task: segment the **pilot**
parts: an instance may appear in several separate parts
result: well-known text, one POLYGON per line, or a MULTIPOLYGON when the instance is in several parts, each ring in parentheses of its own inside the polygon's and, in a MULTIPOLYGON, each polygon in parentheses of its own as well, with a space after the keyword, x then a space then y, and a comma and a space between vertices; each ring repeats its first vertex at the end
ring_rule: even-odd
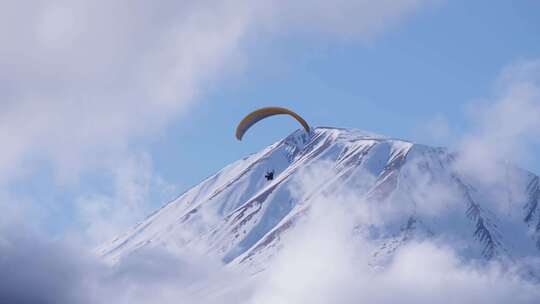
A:
POLYGON ((273 180, 274 176, 274 172, 273 170, 271 171, 267 171, 266 175, 265 176, 265 177, 268 181, 273 180))

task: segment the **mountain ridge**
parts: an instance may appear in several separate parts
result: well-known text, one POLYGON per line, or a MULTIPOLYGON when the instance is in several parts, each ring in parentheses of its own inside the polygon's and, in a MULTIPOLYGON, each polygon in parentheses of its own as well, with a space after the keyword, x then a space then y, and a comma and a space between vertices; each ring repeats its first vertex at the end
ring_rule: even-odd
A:
POLYGON ((353 129, 317 127, 308 134, 299 129, 285 138, 225 167, 159 209, 129 231, 96 249, 97 253, 112 263, 145 247, 162 246, 172 250, 188 250, 219 256, 226 264, 251 266, 264 269, 267 262, 282 248, 281 240, 309 211, 310 207, 318 197, 336 195, 345 191, 353 193, 355 200, 373 209, 399 208, 398 212, 384 214, 384 220, 373 236, 366 224, 358 230, 371 238, 378 239, 382 245, 373 254, 375 260, 386 260, 380 255, 391 255, 394 250, 386 250, 416 237, 424 238, 440 235, 451 235, 457 239, 465 240, 464 256, 489 260, 495 258, 513 258, 517 256, 538 254, 540 247, 540 213, 539 209, 540 191, 538 175, 507 164, 505 169, 513 177, 501 186, 485 185, 470 178, 455 168, 457 154, 442 147, 433 147, 353 129), (497 206, 502 202, 501 190, 508 195, 508 216, 501 217, 497 206), (276 172, 274 180, 266 181, 263 176, 270 168, 276 172), (411 233, 397 242, 395 238, 403 228, 411 233), (307 172, 310 185, 301 189, 297 184, 304 179, 307 172), (326 166, 326 172, 309 175, 310 170, 316 171, 326 166))

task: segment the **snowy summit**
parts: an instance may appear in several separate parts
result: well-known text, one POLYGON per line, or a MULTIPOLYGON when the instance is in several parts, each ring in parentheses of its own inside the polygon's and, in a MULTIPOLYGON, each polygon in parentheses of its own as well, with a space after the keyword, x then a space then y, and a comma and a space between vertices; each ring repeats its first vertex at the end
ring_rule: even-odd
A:
POLYGON ((332 208, 362 208, 352 233, 371 240, 376 245, 371 254, 371 266, 384 266, 398 248, 411 240, 444 237, 452 240, 463 257, 469 259, 510 261, 538 253, 540 246, 540 186, 538 176, 506 163, 498 164, 502 177, 484 181, 482 176, 460 168, 459 154, 432 147, 352 129, 320 127, 312 130, 310 134, 300 130, 258 152, 232 163, 155 212, 130 230, 98 248, 98 254, 113 263, 141 249, 159 246, 175 251, 186 251, 218 256, 227 264, 257 271, 265 268, 283 246, 288 233, 309 214, 312 207, 320 201, 332 208), (263 176, 270 171, 274 171, 274 178, 269 180, 263 176))

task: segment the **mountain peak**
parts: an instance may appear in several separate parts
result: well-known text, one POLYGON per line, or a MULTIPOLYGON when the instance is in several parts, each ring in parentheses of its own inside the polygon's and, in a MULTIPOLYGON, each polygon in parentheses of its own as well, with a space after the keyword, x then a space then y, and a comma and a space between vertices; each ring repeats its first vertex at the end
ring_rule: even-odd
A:
POLYGON ((317 127, 308 132, 297 130, 285 138, 245 158, 230 164, 160 209, 126 233, 99 248, 98 253, 113 262, 142 248, 156 246, 163 246, 172 250, 187 250, 220 256, 226 263, 264 268, 265 263, 282 248, 282 238, 308 214, 311 207, 322 196, 334 200, 345 192, 357 204, 365 204, 368 210, 374 210, 368 220, 357 225, 369 237, 375 237, 382 246, 373 253, 379 261, 383 252, 392 252, 403 243, 414 238, 413 234, 422 231, 424 236, 453 235, 457 238, 467 240, 466 255, 488 259, 537 252, 536 242, 540 242, 540 227, 531 238, 530 227, 540 222, 538 202, 540 190, 530 189, 537 177, 527 172, 515 170, 521 182, 512 186, 514 192, 507 198, 514 205, 507 218, 498 217, 492 188, 476 183, 454 169, 455 158, 443 148, 434 148, 355 129, 317 127), (264 178, 268 170, 273 172, 273 179, 264 178), (403 229, 420 225, 421 229, 403 229), (527 217, 521 213, 527 209, 527 217), (515 230, 521 231, 517 238, 515 230), (518 194, 522 189, 525 196, 518 194), (376 227, 377 234, 371 227, 376 227))

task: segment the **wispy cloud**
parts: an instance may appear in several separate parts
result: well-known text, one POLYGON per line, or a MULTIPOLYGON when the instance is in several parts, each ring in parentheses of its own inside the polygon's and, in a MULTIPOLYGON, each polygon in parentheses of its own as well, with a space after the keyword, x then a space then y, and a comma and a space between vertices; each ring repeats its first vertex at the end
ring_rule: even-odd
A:
POLYGON ((520 61, 505 68, 495 83, 495 91, 493 97, 471 103, 468 108, 468 115, 473 122, 473 130, 460 141, 458 148, 460 152, 460 169, 483 178, 499 178, 502 172, 497 170, 498 162, 507 161, 523 163, 532 156, 534 146, 540 143, 540 84, 540 60, 520 61))

